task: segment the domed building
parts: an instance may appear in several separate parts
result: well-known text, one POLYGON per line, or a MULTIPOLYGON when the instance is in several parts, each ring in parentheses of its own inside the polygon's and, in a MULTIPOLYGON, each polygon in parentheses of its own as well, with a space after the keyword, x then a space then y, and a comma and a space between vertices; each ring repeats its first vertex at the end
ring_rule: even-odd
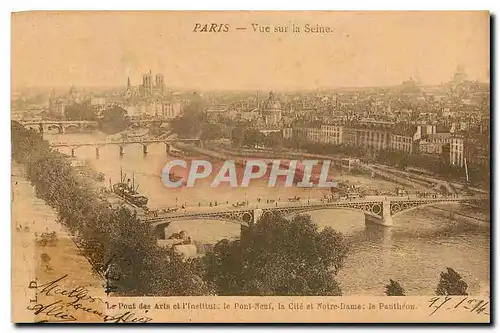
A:
POLYGON ((277 125, 281 123, 282 113, 281 105, 279 101, 275 97, 274 93, 271 91, 267 99, 263 101, 261 109, 262 109, 262 114, 264 121, 266 125, 277 125))

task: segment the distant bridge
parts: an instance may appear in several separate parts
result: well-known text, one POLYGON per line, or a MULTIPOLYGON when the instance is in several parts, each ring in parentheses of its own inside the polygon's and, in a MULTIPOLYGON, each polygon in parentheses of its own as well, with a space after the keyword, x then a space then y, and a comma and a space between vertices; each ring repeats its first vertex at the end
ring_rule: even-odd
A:
POLYGON ((386 226, 393 226, 393 217, 417 208, 432 205, 459 202, 473 203, 484 200, 488 200, 489 196, 482 196, 466 196, 437 198, 399 197, 381 197, 377 199, 356 199, 348 201, 344 200, 326 203, 322 202, 298 203, 283 203, 262 205, 261 208, 251 208, 247 207, 235 208, 219 208, 213 207, 209 209, 198 208, 197 210, 189 210, 178 212, 166 213, 153 217, 143 217, 141 220, 150 224, 157 232, 160 236, 165 228, 173 221, 198 219, 219 220, 236 223, 245 226, 249 226, 256 222, 260 217, 272 214, 279 213, 285 216, 319 210, 336 209, 360 211, 364 213, 366 221, 372 222, 386 226))
MULTIPOLYGON (((33 129, 39 131, 46 131, 56 130, 60 133, 65 133, 69 129, 73 129, 73 131, 94 130, 98 128, 98 121, 78 120, 20 120, 19 123, 29 129, 33 129)), ((130 121, 129 124, 132 127, 141 127, 148 124, 156 124, 167 123, 171 120, 159 119, 136 119, 130 121)))
POLYGON ((55 148, 67 147, 71 149, 71 155, 74 157, 75 149, 81 147, 95 147, 96 151, 96 156, 99 156, 99 148, 108 145, 115 145, 119 146, 119 152, 121 156, 124 155, 124 150, 125 146, 133 144, 141 144, 143 147, 143 153, 146 154, 148 153, 148 145, 155 143, 164 143, 166 147, 166 152, 170 154, 172 143, 184 142, 191 143, 195 143, 202 147, 202 141, 198 138, 188 138, 184 139, 172 138, 167 138, 161 139, 153 138, 149 139, 140 137, 142 138, 116 139, 110 139, 102 141, 80 142, 66 142, 54 141, 50 143, 50 147, 55 148))
POLYGON ((98 125, 97 121, 84 121, 86 120, 78 121, 46 120, 22 120, 18 122, 28 129, 33 129, 39 131, 45 131, 56 130, 60 133, 65 133, 68 129, 72 129, 76 131, 87 130, 96 130, 98 125))

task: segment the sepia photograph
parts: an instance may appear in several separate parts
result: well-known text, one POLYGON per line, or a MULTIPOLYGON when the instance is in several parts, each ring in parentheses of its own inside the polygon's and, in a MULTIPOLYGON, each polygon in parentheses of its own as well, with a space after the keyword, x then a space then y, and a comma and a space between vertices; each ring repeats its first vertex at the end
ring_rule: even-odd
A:
POLYGON ((491 223, 490 12, 484 11, 30 11, 11 13, 11 157, 12 321, 18 323, 279 322, 370 323, 490 323, 491 223))

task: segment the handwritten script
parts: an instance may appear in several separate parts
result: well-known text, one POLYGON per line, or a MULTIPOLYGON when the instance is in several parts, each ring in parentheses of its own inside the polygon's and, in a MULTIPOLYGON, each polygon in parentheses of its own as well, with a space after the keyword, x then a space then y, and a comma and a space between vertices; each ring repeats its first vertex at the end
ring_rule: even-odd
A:
POLYGON ((431 311, 430 315, 434 315, 437 311, 466 311, 471 313, 475 313, 479 315, 489 315, 490 302, 488 297, 487 300, 479 298, 464 296, 457 297, 443 296, 432 297, 429 301, 429 307, 431 311))
POLYGON ((67 279, 68 275, 64 275, 50 282, 39 284, 35 281, 30 282, 28 288, 36 290, 36 297, 31 299, 27 309, 31 311, 36 315, 44 315, 46 319, 39 320, 38 322, 73 322, 78 320, 78 315, 87 315, 96 316, 98 321, 102 321, 106 323, 145 323, 150 322, 152 318, 140 316, 133 312, 129 311, 111 315, 105 313, 101 308, 106 309, 108 305, 108 302, 91 295, 88 289, 83 286, 77 286, 73 288, 66 288, 61 285, 67 279))

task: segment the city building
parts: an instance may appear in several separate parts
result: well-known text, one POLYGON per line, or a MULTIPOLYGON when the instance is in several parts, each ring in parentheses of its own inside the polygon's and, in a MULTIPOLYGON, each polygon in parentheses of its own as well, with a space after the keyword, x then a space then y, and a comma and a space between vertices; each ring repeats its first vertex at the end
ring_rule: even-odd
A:
POLYGON ((391 143, 391 149, 394 150, 401 151, 410 154, 413 152, 413 136, 401 135, 395 134, 391 134, 390 145, 391 143))
POLYGON ((322 125, 296 127, 292 129, 291 127, 283 128, 283 137, 286 139, 290 139, 293 137, 297 138, 301 140, 312 142, 338 145, 342 144, 342 127, 336 125, 320 124, 322 125))
POLYGON ((282 110, 280 102, 276 99, 274 93, 270 91, 268 98, 262 102, 262 116, 266 125, 279 125, 281 122, 282 110))
POLYGON ((442 147, 442 155, 446 162, 454 166, 462 167, 464 164, 464 146, 462 138, 451 138, 449 142, 442 147))
POLYGON ((143 74, 142 80, 142 84, 139 89, 141 97, 149 97, 158 94, 162 95, 163 94, 164 86, 164 82, 163 75, 161 74, 157 74, 155 79, 155 83, 153 83, 153 76, 151 71, 150 69, 149 73, 143 74))
POLYGON ((236 118, 237 119, 248 121, 253 121, 257 119, 260 115, 258 111, 258 109, 249 109, 247 110, 241 110, 238 114, 236 118))
POLYGON ((106 97, 102 96, 94 96, 90 97, 90 104, 93 106, 101 106, 106 104, 106 97))
MULTIPOLYGON (((65 117, 65 113, 66 105, 67 107, 70 103, 70 102, 67 98, 61 97, 56 96, 55 91, 53 90, 49 99, 49 106, 48 111, 49 115, 54 116, 59 118, 63 118, 65 117)), ((70 90, 71 94, 72 90, 70 90)))
POLYGON ((295 127, 293 130, 293 137, 297 139, 302 141, 315 142, 319 142, 320 134, 320 130, 319 128, 309 127, 295 127))
POLYGON ((343 135, 343 130, 342 126, 323 124, 321 126, 320 141, 324 143, 334 144, 335 145, 339 145, 343 143, 343 138, 342 133, 343 135))
POLYGON ((376 120, 372 118, 364 118, 359 121, 359 125, 364 126, 371 128, 384 129, 390 129, 394 126, 393 122, 386 121, 376 120))
POLYGON ((205 112, 209 121, 216 121, 222 118, 227 114, 228 110, 228 106, 226 105, 212 105, 206 109, 205 112))
POLYGON ((81 103, 83 100, 83 98, 81 93, 73 84, 70 88, 68 96, 70 102, 75 103, 81 103))
POLYGON ((448 144, 451 138, 451 133, 435 133, 430 135, 427 135, 421 139, 416 142, 416 152, 420 154, 438 155, 442 153, 442 147, 448 144))
POLYGON ((283 134, 283 138, 286 140, 292 139, 293 135, 293 128, 290 127, 286 127, 282 129, 283 134))
POLYGON ((344 145, 352 146, 356 146, 357 142, 357 132, 355 128, 348 127, 344 127, 342 133, 342 140, 344 145))
POLYGON ((481 138, 475 137, 471 138, 471 137, 464 139, 464 160, 466 159, 468 165, 484 166, 488 166, 490 163, 490 142, 489 137, 482 136, 481 138))
POLYGON ((384 130, 367 128, 356 128, 356 146, 371 150, 375 150, 379 151, 388 149, 390 146, 390 132, 384 130))
POLYGON ((163 108, 162 113, 164 119, 172 119, 178 117, 181 113, 182 108, 182 104, 180 102, 174 103, 176 102, 170 102, 172 103, 167 103, 163 104, 163 108))
POLYGON ((427 135, 432 135, 437 133, 437 130, 436 125, 428 124, 423 124, 419 125, 421 129, 421 136, 424 137, 429 136, 427 135))
POLYGON ((392 150, 404 152, 410 154, 414 152, 415 141, 421 139, 422 135, 422 126, 408 126, 404 125, 402 126, 398 126, 391 131, 390 145, 392 150))
POLYGON ((142 83, 137 87, 133 87, 131 83, 130 76, 127 80, 127 87, 124 96, 127 99, 144 99, 156 97, 163 97, 165 92, 165 87, 164 76, 161 74, 156 74, 153 81, 153 75, 151 70, 147 73, 143 74, 142 79, 142 83))

